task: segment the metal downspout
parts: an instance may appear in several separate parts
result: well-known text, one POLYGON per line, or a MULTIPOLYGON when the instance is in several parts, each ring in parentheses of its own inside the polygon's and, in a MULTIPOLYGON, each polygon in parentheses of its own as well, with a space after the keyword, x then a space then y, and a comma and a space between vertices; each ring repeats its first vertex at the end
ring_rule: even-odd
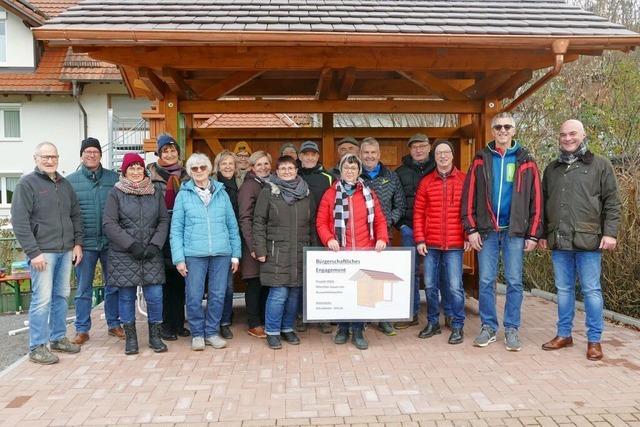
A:
POLYGON ((566 54, 569 44, 569 40, 555 40, 552 45, 552 50, 555 55, 555 64, 552 70, 551 70, 539 79, 524 92, 501 110, 503 112, 510 112, 527 99, 541 87, 560 72, 564 63, 564 55, 566 54))
POLYGON ((81 91, 81 87, 76 80, 72 80, 72 94, 81 111, 83 118, 83 131, 82 140, 86 139, 88 134, 87 112, 80 101, 79 98, 81 91))

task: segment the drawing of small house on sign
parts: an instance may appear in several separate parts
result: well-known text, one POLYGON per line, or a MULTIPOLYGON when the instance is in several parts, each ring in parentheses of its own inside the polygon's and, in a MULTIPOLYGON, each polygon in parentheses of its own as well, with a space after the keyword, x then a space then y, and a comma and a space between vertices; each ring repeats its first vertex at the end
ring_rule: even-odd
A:
POLYGON ((373 307, 380 302, 388 302, 393 300, 393 285, 403 280, 399 277, 392 273, 374 270, 360 269, 349 279, 357 282, 357 306, 373 307))

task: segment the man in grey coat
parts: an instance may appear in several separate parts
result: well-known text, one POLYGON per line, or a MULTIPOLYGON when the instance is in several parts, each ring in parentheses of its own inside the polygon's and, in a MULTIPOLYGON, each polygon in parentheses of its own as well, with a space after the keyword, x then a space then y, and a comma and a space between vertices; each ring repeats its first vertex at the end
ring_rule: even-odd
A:
POLYGON ((53 364, 59 362, 58 358, 52 351, 75 353, 80 352, 80 347, 69 340, 66 336, 67 299, 70 292, 70 277, 72 265, 78 266, 82 259, 82 245, 83 233, 80 207, 76 195, 68 181, 57 172, 59 155, 55 144, 44 142, 36 146, 34 158, 36 166, 34 171, 23 176, 16 186, 12 202, 11 213, 13 229, 16 237, 29 260, 32 289, 32 295, 29 312, 29 357, 32 362, 42 364, 53 364), (50 342, 50 349, 46 346, 50 342))

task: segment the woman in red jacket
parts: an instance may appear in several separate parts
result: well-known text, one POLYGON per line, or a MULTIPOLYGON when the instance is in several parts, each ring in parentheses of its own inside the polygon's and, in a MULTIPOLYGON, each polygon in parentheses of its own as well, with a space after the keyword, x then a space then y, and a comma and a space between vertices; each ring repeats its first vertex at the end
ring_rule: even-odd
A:
MULTIPOLYGON (((362 164, 359 158, 352 154, 346 154, 341 160, 339 166, 341 178, 326 190, 319 205, 316 222, 318 236, 323 245, 334 251, 338 251, 342 249, 351 250, 374 249, 378 251, 384 250, 388 242, 387 226, 385 217, 375 193, 367 187, 359 177, 362 171, 362 164)), ((337 333, 334 339, 335 344, 343 344, 347 341, 350 327, 353 333, 352 342, 358 349, 368 349, 368 344, 363 333, 364 325, 361 321, 349 323, 339 323, 337 333)))
POLYGON ((416 193, 414 208, 414 235, 418 253, 425 257, 424 272, 427 301, 427 325, 419 334, 419 338, 428 338, 441 332, 439 321, 439 308, 438 281, 440 268, 445 268, 445 278, 450 298, 453 315, 452 322, 452 331, 448 341, 450 345, 463 343, 464 307, 464 292, 462 280, 463 260, 463 250, 468 250, 469 246, 466 242, 461 220, 461 198, 465 175, 453 166, 453 146, 448 140, 437 140, 433 147, 437 168, 421 180, 416 193))

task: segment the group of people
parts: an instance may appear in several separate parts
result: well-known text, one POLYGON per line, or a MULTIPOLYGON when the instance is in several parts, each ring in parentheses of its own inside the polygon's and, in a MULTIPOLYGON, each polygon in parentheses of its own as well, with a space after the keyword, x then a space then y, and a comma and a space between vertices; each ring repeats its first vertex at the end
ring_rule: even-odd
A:
MULTIPOLYGON (((567 120, 560 129, 558 158, 546 167, 543 180, 531 153, 514 138, 516 130, 513 116, 502 112, 494 117, 490 128, 495 139, 476 154, 466 175, 455 166, 455 144, 443 138, 432 143, 426 135, 414 134, 407 142, 409 153, 394 172, 382 164, 380 145, 375 138, 344 138, 336 143, 340 160, 329 172, 321 166, 318 143, 306 140, 299 148, 285 143, 276 162, 264 151, 253 152, 245 141, 217 154, 213 162, 204 154, 194 153, 182 164, 179 145, 167 133, 157 137, 157 162, 147 165, 138 153, 125 154, 119 174, 101 167, 101 144, 92 137, 81 142, 81 167, 65 179, 57 172, 58 152, 48 141, 36 147, 34 172, 23 176, 15 189, 12 206, 12 221, 15 234, 29 260, 33 292, 30 309, 30 360, 44 365, 58 362, 55 351, 75 353, 89 340, 92 286, 98 259, 102 265, 105 288, 105 315, 109 334, 125 340, 125 354, 138 354, 135 305, 139 287, 146 303, 150 348, 157 353, 167 351, 166 341, 190 336, 193 351, 224 348, 233 336, 233 276, 238 271, 246 283, 245 300, 249 335, 265 339, 271 349, 301 343, 297 333, 307 328, 301 318, 304 247, 323 246, 333 251, 361 249, 384 251, 395 228, 399 231, 402 246, 416 248, 417 255, 424 258, 424 279, 427 307, 426 325, 417 336, 426 339, 442 333, 439 319, 442 305, 451 345, 464 342, 465 300, 463 285, 463 252, 473 249, 478 255, 480 330, 472 344, 482 348, 496 341, 498 327, 495 287, 499 261, 502 257, 507 292, 502 324, 506 350, 520 351, 523 254, 536 248, 551 249, 558 296, 557 336, 542 346, 545 351, 571 346, 577 274, 585 301, 589 360, 602 359, 603 304, 600 283, 601 250, 614 250, 620 219, 620 204, 614 172, 609 160, 588 150, 584 128, 578 120, 567 120), (72 265, 77 277, 75 337, 67 339, 65 320, 72 265)), ((387 336, 419 323, 420 298, 419 263, 415 261, 412 318, 401 323, 380 322, 375 326, 387 336)), ((359 350, 368 348, 364 322, 338 323, 334 343, 352 342, 359 350)), ((321 323, 322 333, 333 333, 332 324, 321 323)))

